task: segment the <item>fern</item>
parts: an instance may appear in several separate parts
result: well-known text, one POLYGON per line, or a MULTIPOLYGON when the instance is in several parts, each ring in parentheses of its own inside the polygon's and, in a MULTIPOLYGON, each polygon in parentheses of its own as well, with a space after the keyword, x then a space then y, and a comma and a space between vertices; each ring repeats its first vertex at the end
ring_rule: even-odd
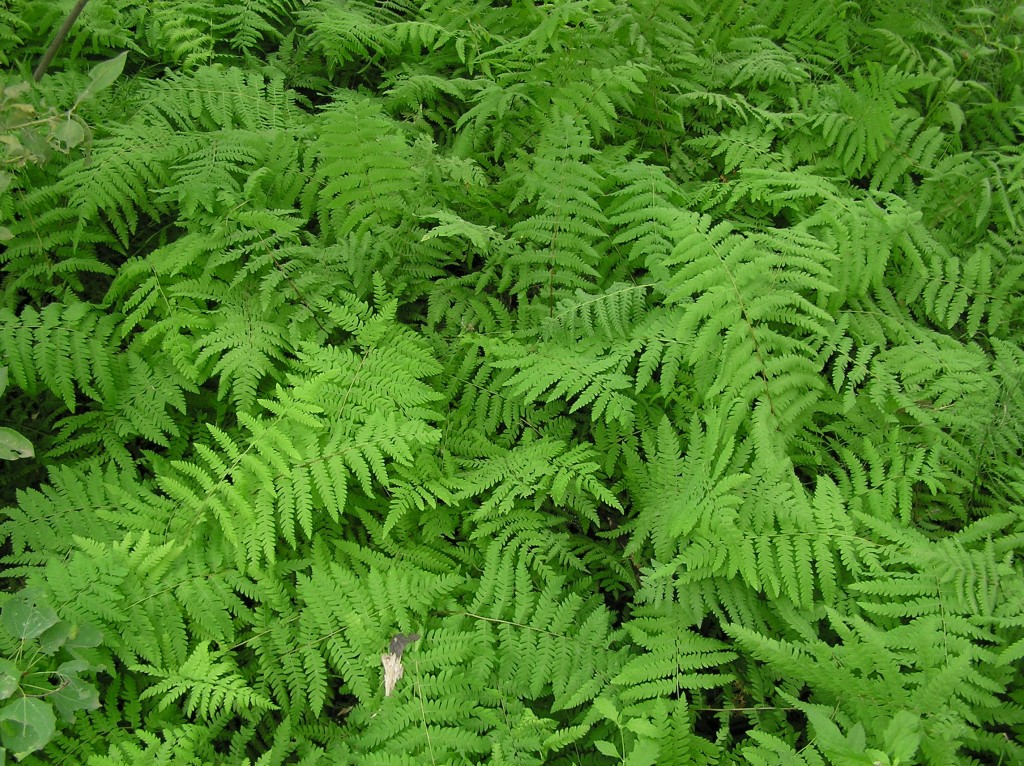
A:
POLYGON ((211 653, 208 643, 201 643, 178 669, 172 673, 145 666, 137 666, 134 670, 163 680, 142 692, 140 700, 161 695, 160 708, 165 708, 182 696, 186 695, 185 710, 187 715, 210 719, 223 709, 235 709, 257 712, 261 712, 271 708, 271 703, 260 695, 247 688, 230 663, 218 660, 211 653))
POLYGON ((43 592, 67 624, 95 623, 105 639, 87 658, 109 670, 97 679, 100 707, 64 720, 25 763, 139 764, 646 763, 673 764, 1018 763, 1024 715, 1020 702, 1022 442, 1020 14, 1008 8, 963 8, 938 0, 909 14, 895 3, 649 0, 524 3, 93 0, 38 85, 19 85, 71 5, 12 0, 0 7, 0 60, 12 70, 0 92, 0 355, 11 373, 4 427, 31 435, 37 457, 4 473, 4 576, 43 592), (89 84, 119 51, 130 51, 123 74, 100 94, 89 84))
POLYGON ((795 421, 803 410, 813 405, 819 369, 808 349, 815 335, 826 335, 831 318, 815 305, 815 294, 826 294, 831 290, 824 278, 829 255, 813 238, 801 234, 764 236, 731 234, 726 223, 713 227, 708 220, 680 214, 677 224, 678 243, 669 258, 652 262, 649 267, 665 274, 672 268, 672 276, 664 279, 660 287, 670 304, 693 300, 682 310, 678 340, 689 347, 688 362, 701 367, 702 386, 710 397, 728 389, 747 402, 763 401, 783 425, 795 421), (802 346, 775 328, 786 324, 806 335, 802 346), (787 262, 787 270, 778 273, 775 263, 787 262))
POLYGON ((352 232, 359 233, 370 227, 384 227, 395 224, 409 205, 408 191, 415 187, 417 180, 405 139, 393 130, 378 107, 366 101, 356 100, 348 104, 341 104, 324 126, 317 152, 319 160, 313 181, 306 189, 303 200, 307 213, 315 210, 324 234, 340 239, 352 232))
POLYGON ((504 383, 513 398, 529 401, 541 399, 552 400, 567 400, 571 402, 570 413, 589 406, 593 418, 603 418, 609 421, 617 421, 624 429, 631 425, 633 402, 621 392, 630 388, 630 380, 621 370, 622 362, 613 355, 602 355, 592 349, 588 352, 578 347, 575 354, 566 358, 564 346, 552 344, 545 349, 525 349, 488 343, 484 348, 492 357, 491 365, 498 369, 513 369, 517 372, 504 383))
POLYGON ((593 246, 602 233, 604 215, 595 199, 601 184, 601 175, 584 161, 592 154, 587 135, 579 129, 571 118, 559 114, 542 134, 536 156, 528 169, 524 169, 520 182, 522 186, 511 203, 513 209, 542 193, 543 202, 532 216, 514 225, 510 231, 521 244, 521 250, 508 257, 498 287, 511 287, 514 295, 535 289, 551 305, 564 288, 586 287, 598 278, 599 251, 593 246))
POLYGON ((905 94, 916 84, 913 78, 893 67, 886 71, 880 64, 873 63, 852 72, 851 85, 837 82, 827 106, 821 102, 820 113, 812 116, 812 125, 821 131, 821 136, 826 145, 834 146, 832 155, 841 163, 839 167, 844 174, 855 178, 876 165, 897 136, 893 116, 897 105, 905 99, 905 94))
POLYGON ((363 58, 369 59, 390 52, 394 44, 385 27, 394 18, 385 8, 361 2, 344 5, 318 1, 312 9, 299 13, 299 20, 309 28, 313 47, 326 58, 329 74, 334 75, 352 61, 363 58))
POLYGON ((93 305, 79 302, 68 305, 52 304, 40 313, 28 306, 17 319, 7 314, 2 341, 10 363, 11 377, 28 392, 48 390, 61 400, 68 411, 74 414, 78 407, 80 394, 94 402, 87 412, 68 415, 59 422, 63 442, 54 446, 55 454, 74 453, 84 445, 101 444, 107 448, 109 456, 126 468, 131 464, 125 442, 138 436, 165 447, 169 437, 179 434, 177 414, 185 410, 185 392, 192 386, 167 368, 157 371, 138 354, 121 351, 113 339, 116 317, 102 314, 93 305))

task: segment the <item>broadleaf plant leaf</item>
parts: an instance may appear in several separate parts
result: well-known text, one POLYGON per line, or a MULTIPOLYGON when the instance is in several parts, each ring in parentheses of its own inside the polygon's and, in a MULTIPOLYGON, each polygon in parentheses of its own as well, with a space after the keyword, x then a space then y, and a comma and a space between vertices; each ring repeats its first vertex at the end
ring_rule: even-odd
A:
POLYGON ((124 51, 117 56, 99 63, 90 70, 90 81, 78 98, 79 103, 93 96, 112 85, 123 72, 128 52, 124 51))
POLYGON ((34 457, 34 449, 32 443, 23 435, 12 429, 4 427, 0 427, 0 459, 11 460, 34 457))
POLYGON ((51 705, 32 697, 19 697, 0 709, 0 739, 5 747, 15 753, 15 757, 19 758, 43 747, 54 736, 56 719, 51 705))
POLYGON ((19 687, 22 673, 19 667, 11 660, 4 658, 0 660, 0 699, 9 699, 19 687))
POLYGON ((15 637, 22 640, 29 640, 40 636, 48 629, 60 621, 59 616, 51 607, 37 600, 33 592, 29 590, 25 590, 6 603, 0 613, 0 621, 7 630, 15 637))

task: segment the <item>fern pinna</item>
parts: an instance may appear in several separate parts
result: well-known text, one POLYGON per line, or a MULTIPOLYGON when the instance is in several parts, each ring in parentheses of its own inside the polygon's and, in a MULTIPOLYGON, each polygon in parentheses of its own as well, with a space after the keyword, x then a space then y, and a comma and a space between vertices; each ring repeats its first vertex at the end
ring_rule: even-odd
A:
MULTIPOLYGON (((51 702, 26 682, 26 639, 0 639, 0 744, 25 763, 278 765, 311 764, 1007 764, 1023 761, 1022 486, 1022 117, 1020 9, 935 2, 911 14, 891 2, 556 0, 549 3, 92 0, 40 83, 27 78, 69 5, 13 0, 0 9, 0 158, 0 361, 9 369, 8 424, 32 439, 37 457, 6 472, 3 561, 11 592, 25 586, 59 621, 103 640, 53 677, 73 691, 96 685, 51 726, 32 729, 27 713, 51 702), (128 50, 126 71, 107 90, 91 93, 89 71, 128 50), (420 636, 394 655, 395 636, 420 636)), ((16 595, 1 627, 19 629, 16 595)))

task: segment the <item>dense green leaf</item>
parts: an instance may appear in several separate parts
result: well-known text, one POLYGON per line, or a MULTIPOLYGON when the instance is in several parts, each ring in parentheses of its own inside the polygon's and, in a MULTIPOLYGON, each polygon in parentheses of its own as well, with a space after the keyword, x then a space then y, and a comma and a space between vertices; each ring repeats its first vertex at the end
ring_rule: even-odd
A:
POLYGON ((22 696, 17 698, 0 708, 0 736, 5 747, 14 752, 16 759, 41 748, 50 740, 54 733, 56 720, 50 705, 43 701, 35 698, 22 696))

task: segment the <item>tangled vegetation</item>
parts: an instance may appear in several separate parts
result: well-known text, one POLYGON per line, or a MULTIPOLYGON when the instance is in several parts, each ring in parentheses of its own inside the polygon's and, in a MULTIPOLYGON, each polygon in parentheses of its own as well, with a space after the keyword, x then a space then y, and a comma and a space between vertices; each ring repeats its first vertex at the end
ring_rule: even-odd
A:
POLYGON ((1024 764, 1024 6, 937 0, 504 0, 90 0, 47 68, 39 65, 73 0, 0 2, 0 363, 8 368, 0 446, 3 467, 0 743, 25 764, 273 766, 437 764, 885 765, 1024 764))

